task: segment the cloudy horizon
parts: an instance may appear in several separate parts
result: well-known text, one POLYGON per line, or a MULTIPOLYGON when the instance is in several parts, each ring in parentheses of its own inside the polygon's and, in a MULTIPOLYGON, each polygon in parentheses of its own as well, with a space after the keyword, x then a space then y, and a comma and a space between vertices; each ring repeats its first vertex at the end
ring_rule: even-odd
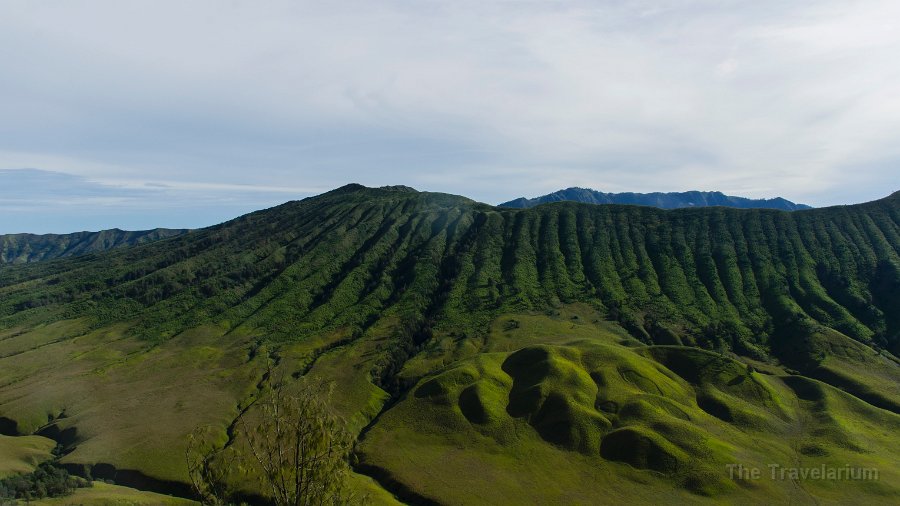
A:
POLYGON ((423 190, 453 193, 494 204, 522 196, 533 197, 575 185, 613 192, 712 190, 753 198, 782 197, 817 207, 874 200, 900 189, 900 144, 893 138, 900 127, 899 3, 887 1, 661 1, 605 2, 567 1, 435 1, 247 2, 95 1, 37 2, 0 0, 0 118, 0 232, 66 232, 110 228, 197 227, 218 223, 242 213, 323 192, 353 181, 370 186, 402 184, 423 190))

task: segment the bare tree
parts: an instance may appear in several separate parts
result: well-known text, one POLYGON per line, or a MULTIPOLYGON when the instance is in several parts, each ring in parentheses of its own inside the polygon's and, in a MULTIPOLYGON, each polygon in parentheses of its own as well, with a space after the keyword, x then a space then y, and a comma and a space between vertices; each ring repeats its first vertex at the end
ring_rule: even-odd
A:
POLYGON ((284 380, 273 380, 270 370, 269 387, 257 403, 259 408, 251 421, 242 415, 239 423, 250 457, 250 464, 264 489, 268 491, 277 506, 310 506, 346 504, 352 500, 346 483, 349 472, 348 460, 354 440, 340 419, 330 412, 327 404, 332 390, 321 383, 304 378, 289 387, 284 380))

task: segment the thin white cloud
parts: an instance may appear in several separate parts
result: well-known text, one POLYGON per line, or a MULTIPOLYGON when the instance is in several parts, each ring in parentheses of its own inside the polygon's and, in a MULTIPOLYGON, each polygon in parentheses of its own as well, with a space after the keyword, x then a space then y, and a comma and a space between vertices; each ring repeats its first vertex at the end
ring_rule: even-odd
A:
POLYGON ((64 173, 32 169, 0 170, 0 233, 30 232, 35 233, 56 233, 87 229, 97 230, 110 228, 147 229, 159 227, 180 228, 197 228, 218 223, 248 212, 307 197, 322 191, 317 189, 207 183, 119 180, 100 181, 64 173))
POLYGON ((295 195, 310 194, 317 194, 328 190, 328 188, 314 187, 268 186, 245 184, 231 184, 169 180, 165 181, 152 180, 97 179, 95 183, 111 188, 116 188, 140 190, 185 191, 239 192, 258 193, 283 193, 295 195))

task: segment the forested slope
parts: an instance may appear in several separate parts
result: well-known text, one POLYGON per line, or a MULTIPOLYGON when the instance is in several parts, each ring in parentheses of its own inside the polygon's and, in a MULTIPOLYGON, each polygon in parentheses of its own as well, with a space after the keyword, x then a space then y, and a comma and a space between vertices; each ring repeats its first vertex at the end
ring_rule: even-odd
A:
POLYGON ((525 210, 498 209, 453 196, 394 189, 344 188, 320 197, 289 203, 167 242, 67 263, 37 265, 0 272, 0 321, 94 314, 101 320, 140 318, 143 337, 156 340, 199 323, 221 319, 263 326, 280 338, 290 338, 298 329, 354 325, 364 330, 382 311, 399 303, 447 328, 456 324, 477 332, 479 323, 501 308, 540 308, 560 302, 585 301, 604 306, 637 337, 647 342, 698 344, 705 347, 727 345, 742 353, 761 354, 776 335, 793 330, 798 323, 820 323, 860 341, 897 351, 900 321, 894 309, 900 301, 900 196, 860 205, 790 213, 761 210, 704 209, 669 211, 627 206, 596 206, 562 203, 525 210))

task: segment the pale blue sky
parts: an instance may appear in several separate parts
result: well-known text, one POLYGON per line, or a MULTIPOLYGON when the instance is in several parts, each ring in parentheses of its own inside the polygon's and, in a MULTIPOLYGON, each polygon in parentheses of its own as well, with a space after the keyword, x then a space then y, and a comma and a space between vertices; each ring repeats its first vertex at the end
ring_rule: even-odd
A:
POLYGON ((452 192, 493 203, 579 185, 605 191, 718 190, 747 197, 780 197, 817 206, 873 200, 900 189, 900 30, 900 2, 889 0, 754 1, 705 0, 635 1, 241 1, 0 0, 0 232, 61 232, 106 228, 197 227, 220 222, 245 212, 322 192, 353 181, 368 185, 404 184, 424 190, 452 192))

